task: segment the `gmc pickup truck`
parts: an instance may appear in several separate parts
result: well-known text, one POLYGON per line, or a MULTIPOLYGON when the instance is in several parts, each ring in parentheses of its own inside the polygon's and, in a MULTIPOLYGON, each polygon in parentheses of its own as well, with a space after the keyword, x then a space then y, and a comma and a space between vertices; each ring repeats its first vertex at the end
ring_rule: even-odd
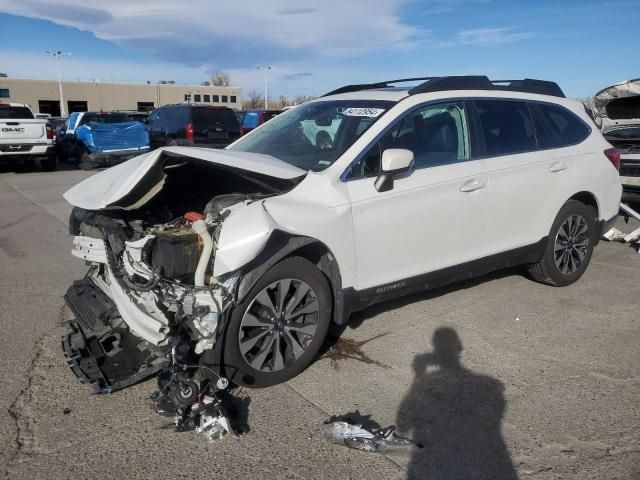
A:
POLYGON ((0 103, 0 164, 15 163, 21 162, 28 168, 32 168, 38 158, 43 171, 53 171, 56 167, 56 157, 53 130, 47 125, 47 121, 43 119, 36 119, 28 105, 16 103, 0 103))

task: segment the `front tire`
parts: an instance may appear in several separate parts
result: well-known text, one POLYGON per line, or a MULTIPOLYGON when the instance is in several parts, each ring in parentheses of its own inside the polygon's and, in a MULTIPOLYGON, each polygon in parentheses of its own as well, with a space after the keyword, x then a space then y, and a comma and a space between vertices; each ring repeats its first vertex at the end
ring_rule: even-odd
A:
POLYGON ((528 266, 529 272, 533 279, 539 282, 554 286, 565 286, 576 282, 584 273, 590 261, 596 240, 596 212, 594 208, 576 200, 569 200, 562 208, 555 219, 548 237, 544 255, 541 261, 528 266))
POLYGON ((224 351, 224 366, 227 377, 236 384, 258 388, 266 387, 287 381, 302 372, 313 360, 318 353, 326 337, 331 320, 331 295, 329 285, 323 273, 307 260, 300 257, 290 257, 276 264, 259 279, 242 302, 232 310, 227 330, 224 351))

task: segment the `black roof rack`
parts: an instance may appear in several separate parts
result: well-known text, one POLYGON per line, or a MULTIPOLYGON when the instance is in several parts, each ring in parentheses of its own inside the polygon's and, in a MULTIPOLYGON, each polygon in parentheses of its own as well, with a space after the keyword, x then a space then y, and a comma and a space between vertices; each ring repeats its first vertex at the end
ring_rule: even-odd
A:
POLYGON ((539 94, 560 97, 565 97, 563 91, 555 82, 525 78, 521 80, 491 80, 485 76, 448 76, 444 77, 421 77, 386 81, 368 84, 350 85, 339 88, 322 96, 372 89, 389 88, 392 84, 420 80, 424 80, 422 83, 408 90, 408 95, 449 90, 488 90, 511 91, 539 94))
POLYGON ((357 91, 372 89, 390 88, 392 86, 391 84, 407 82, 420 80, 425 81, 431 80, 439 77, 414 77, 416 78, 411 78, 391 80, 380 82, 368 84, 361 84, 347 85, 322 95, 323 97, 326 96, 352 92, 357 91))

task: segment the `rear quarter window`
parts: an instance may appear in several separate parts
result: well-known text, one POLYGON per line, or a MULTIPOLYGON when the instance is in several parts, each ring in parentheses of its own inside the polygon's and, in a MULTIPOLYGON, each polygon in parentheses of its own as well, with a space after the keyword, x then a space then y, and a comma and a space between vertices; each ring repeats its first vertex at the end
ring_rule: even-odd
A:
POLYGON ((537 150, 535 134, 529 111, 525 102, 512 100, 476 100, 475 104, 480 126, 480 134, 484 142, 486 155, 495 156, 528 152, 537 150))
POLYGON ((539 148, 543 149, 556 148, 578 144, 585 140, 589 135, 591 130, 585 123, 574 114, 566 109, 557 105, 538 103, 531 103, 530 107, 534 121, 539 148))

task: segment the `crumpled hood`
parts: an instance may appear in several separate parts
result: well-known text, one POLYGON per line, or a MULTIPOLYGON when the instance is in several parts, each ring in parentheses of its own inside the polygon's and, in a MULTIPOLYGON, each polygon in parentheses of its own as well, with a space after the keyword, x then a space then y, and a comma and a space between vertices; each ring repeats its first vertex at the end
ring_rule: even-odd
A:
POLYGON ((620 82, 603 89, 594 95, 593 100, 593 112, 598 117, 605 117, 610 116, 607 111, 607 106, 620 99, 640 96, 640 78, 620 82))
POLYGON ((306 171, 267 155, 192 147, 165 147, 142 155, 103 171, 79 183, 63 194, 66 201, 72 205, 88 210, 117 209, 134 210, 147 202, 161 190, 167 175, 164 169, 164 161, 169 157, 175 160, 197 160, 211 163, 243 175, 258 174, 275 179, 286 180, 294 179, 306 175, 306 171))

